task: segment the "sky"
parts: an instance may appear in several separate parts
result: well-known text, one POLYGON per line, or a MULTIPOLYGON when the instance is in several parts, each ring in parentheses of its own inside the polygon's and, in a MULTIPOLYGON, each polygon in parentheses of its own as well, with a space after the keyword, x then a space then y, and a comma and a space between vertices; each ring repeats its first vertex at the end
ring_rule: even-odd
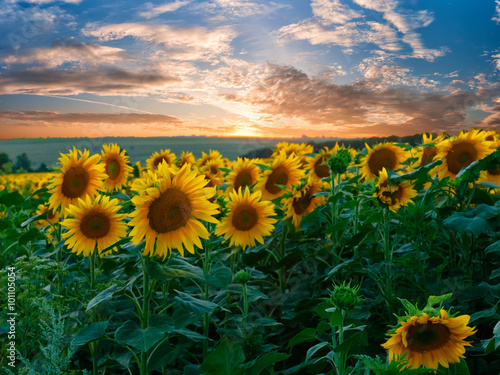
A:
POLYGON ((212 136, 297 137, 336 137, 347 138, 439 132, 457 133, 461 129, 499 127, 500 121, 500 0, 405 0, 198 0, 159 1, 142 3, 130 0, 0 0, 0 138, 206 135, 212 136))

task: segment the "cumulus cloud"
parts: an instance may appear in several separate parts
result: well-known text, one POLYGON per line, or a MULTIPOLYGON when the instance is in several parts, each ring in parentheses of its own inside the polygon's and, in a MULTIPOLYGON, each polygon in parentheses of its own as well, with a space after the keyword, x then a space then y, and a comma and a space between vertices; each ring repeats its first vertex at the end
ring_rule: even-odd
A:
POLYGON ((223 20, 248 17, 265 14, 270 14, 288 5, 276 3, 277 2, 261 1, 229 0, 216 0, 199 3, 192 8, 198 12, 202 12, 211 16, 212 20, 223 20))
POLYGON ((4 57, 0 57, 0 61, 10 65, 16 64, 37 65, 47 68, 55 68, 66 63, 91 64, 91 65, 108 64, 113 64, 121 61, 127 58, 128 53, 121 48, 111 47, 79 42, 74 39, 60 39, 53 42, 52 46, 48 47, 40 47, 32 49, 24 49, 16 54, 11 54, 4 57))
POLYGON ((407 134, 409 130, 413 133, 428 131, 444 131, 463 126, 467 115, 466 110, 482 102, 491 100, 500 93, 500 88, 472 91, 458 90, 451 93, 435 91, 431 92, 421 91, 403 87, 382 87, 371 81, 361 81, 348 85, 338 85, 311 78, 306 74, 290 66, 269 65, 255 84, 251 92, 242 96, 231 94, 224 96, 226 100, 246 103, 258 109, 262 115, 262 119, 273 121, 277 118, 286 119, 297 119, 316 126, 329 126, 330 131, 337 130, 353 134, 367 133, 394 134, 407 134))
POLYGON ((236 31, 230 26, 221 26, 211 30, 204 27, 198 27, 180 28, 162 24, 136 23, 123 23, 121 24, 113 24, 101 26, 94 25, 90 25, 83 31, 84 35, 96 37, 101 41, 119 40, 129 36, 163 45, 168 52, 171 59, 178 60, 192 61, 196 60, 205 61, 217 61, 222 55, 230 53, 232 50, 230 43, 237 35, 236 31))
POLYGON ((146 10, 139 13, 140 16, 149 19, 168 12, 173 12, 190 3, 187 1, 174 1, 176 2, 171 2, 160 5, 155 7, 152 3, 149 2, 145 4, 146 10))
POLYGON ((38 94, 61 95, 76 95, 82 93, 91 93, 99 95, 147 95, 158 90, 164 90, 167 85, 179 82, 178 78, 153 72, 131 72, 119 69, 99 68, 91 70, 82 71, 61 69, 57 70, 46 69, 15 71, 0 75, 0 94, 38 94))

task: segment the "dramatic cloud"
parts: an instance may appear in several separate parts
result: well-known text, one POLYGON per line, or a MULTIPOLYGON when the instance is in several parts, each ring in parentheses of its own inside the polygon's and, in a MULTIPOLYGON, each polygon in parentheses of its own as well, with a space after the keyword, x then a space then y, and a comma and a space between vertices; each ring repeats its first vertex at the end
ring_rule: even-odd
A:
POLYGON ((102 41, 106 41, 123 39, 127 36, 132 36, 149 42, 153 42, 162 45, 167 50, 171 59, 191 61, 195 60, 206 61, 216 61, 223 55, 228 54, 232 51, 230 43, 237 35, 232 26, 221 26, 211 30, 204 27, 200 27, 180 28, 162 24, 130 23, 124 23, 101 26, 90 25, 83 31, 85 35, 96 37, 102 41))
POLYGON ((212 17, 212 20, 223 20, 247 17, 264 14, 270 14, 286 6, 286 5, 273 2, 263 1, 227 0, 213 0, 215 1, 203 2, 194 7, 194 9, 209 15, 212 17))
POLYGON ((58 40, 54 41, 51 47, 45 48, 41 47, 27 50, 25 49, 16 54, 11 54, 5 57, 0 57, 0 61, 10 65, 17 64, 36 65, 40 65, 46 68, 55 68, 66 63, 89 64, 93 65, 106 64, 113 64, 127 58, 127 52, 120 48, 110 47, 93 44, 82 43, 72 39, 58 40))
POLYGON ((68 70, 53 70, 43 69, 37 70, 15 71, 0 75, 0 94, 38 94, 61 95, 76 95, 82 93, 91 93, 99 95, 146 95, 158 90, 164 90, 166 85, 179 82, 178 78, 153 72, 130 72, 122 70, 106 68, 86 71, 68 70))
POLYGON ((414 133, 428 131, 438 131, 453 130, 464 125, 467 110, 484 101, 491 100, 500 92, 500 85, 489 90, 444 92, 426 92, 405 88, 382 88, 370 81, 362 81, 348 85, 337 85, 310 78, 304 73, 290 66, 269 65, 250 93, 242 97, 235 95, 225 95, 226 99, 249 104, 258 108, 263 115, 262 119, 287 118, 301 120, 314 125, 330 125, 331 129, 347 129, 353 133, 371 129, 372 133, 399 134, 408 133, 408 128, 414 133))
POLYGON ((140 16, 148 19, 169 12, 173 12, 186 5, 189 4, 189 1, 174 1, 176 2, 171 2, 160 5, 155 7, 152 3, 146 3, 145 5, 148 10, 139 13, 140 16))

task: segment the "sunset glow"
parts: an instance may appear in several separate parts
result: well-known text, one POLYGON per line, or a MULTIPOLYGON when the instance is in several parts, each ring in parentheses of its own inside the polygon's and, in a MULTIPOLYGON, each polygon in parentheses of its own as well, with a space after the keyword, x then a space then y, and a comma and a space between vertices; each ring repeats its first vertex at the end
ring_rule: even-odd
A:
POLYGON ((221 0, 177 0, 139 4, 133 1, 31 0, 0 0, 2 17, 0 45, 0 138, 136 136, 140 137, 189 135, 275 137, 356 137, 412 134, 429 131, 454 133, 465 128, 496 128, 500 123, 500 0, 473 3, 463 0, 451 2, 386 0, 313 0, 304 2, 221 0))

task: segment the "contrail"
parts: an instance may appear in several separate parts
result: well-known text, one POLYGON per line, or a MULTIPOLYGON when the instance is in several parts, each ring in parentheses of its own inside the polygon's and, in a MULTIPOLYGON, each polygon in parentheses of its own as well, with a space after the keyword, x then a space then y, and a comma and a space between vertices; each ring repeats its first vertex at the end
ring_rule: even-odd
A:
POLYGON ((95 101, 83 99, 73 98, 61 96, 53 95, 38 95, 41 96, 50 97, 77 101, 86 102, 94 104, 99 104, 107 106, 109 106, 117 108, 125 109, 142 113, 150 114, 154 114, 156 113, 141 110, 124 106, 117 105, 104 102, 95 101))

